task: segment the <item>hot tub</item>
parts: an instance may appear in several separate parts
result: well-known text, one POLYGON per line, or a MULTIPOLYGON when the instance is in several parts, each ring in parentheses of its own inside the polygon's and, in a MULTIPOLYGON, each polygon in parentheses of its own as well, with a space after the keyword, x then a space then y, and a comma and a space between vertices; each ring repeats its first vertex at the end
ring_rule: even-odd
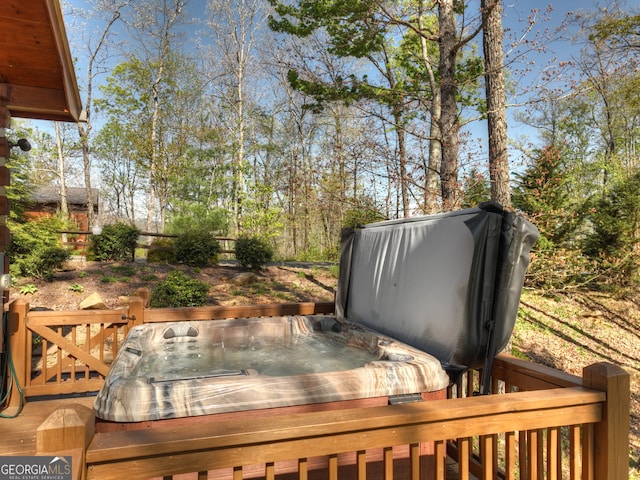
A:
POLYGON ((412 394, 440 391, 446 388, 450 381, 439 360, 424 352, 356 324, 338 320, 331 316, 289 316, 281 317, 146 324, 132 329, 120 349, 94 405, 97 417, 111 422, 139 422, 285 407, 372 398, 400 398, 412 394))

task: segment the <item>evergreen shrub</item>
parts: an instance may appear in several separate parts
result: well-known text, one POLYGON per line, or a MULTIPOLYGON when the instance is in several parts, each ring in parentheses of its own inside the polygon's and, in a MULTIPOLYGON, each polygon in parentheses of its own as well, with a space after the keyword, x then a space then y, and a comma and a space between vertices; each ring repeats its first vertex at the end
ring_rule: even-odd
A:
POLYGON ((165 280, 154 287, 151 293, 150 304, 152 308, 165 308, 202 306, 206 303, 208 291, 210 287, 207 283, 192 278, 180 271, 174 270, 168 274, 165 280))
POLYGON ((22 258, 18 264, 19 274, 23 276, 28 276, 36 278, 50 279, 53 275, 55 270, 61 268, 63 263, 70 258, 69 251, 65 249, 57 247, 47 247, 40 250, 37 250, 22 258))
POLYGON ((18 276, 29 276, 37 278, 52 278, 55 269, 61 268, 64 261, 69 258, 69 252, 60 246, 60 230, 67 229, 71 226, 59 217, 53 217, 23 222, 11 222, 12 239, 7 251, 11 261, 10 269, 12 274, 18 276))
POLYGON ((273 250, 269 243, 264 239, 257 236, 240 236, 235 243, 235 257, 244 268, 254 270, 258 270, 273 258, 273 250))
POLYGON ((175 243, 173 238, 156 238, 152 243, 150 248, 147 252, 147 263, 175 263, 175 243))
POLYGON ((639 284, 640 280, 637 257, 640 250, 640 235, 638 226, 640 222, 640 172, 629 177, 616 181, 603 196, 591 202, 589 217, 591 228, 590 232, 583 241, 583 252, 597 263, 601 279, 605 279, 614 284, 623 285, 639 284))
POLYGON ((194 267, 204 267, 210 264, 217 264, 219 255, 221 248, 219 242, 207 231, 189 231, 178 236, 175 241, 175 259, 178 263, 182 263, 194 267))
POLYGON ((104 226, 100 235, 91 235, 91 241, 92 245, 91 252, 94 260, 99 261, 129 261, 134 259, 135 251, 136 246, 140 232, 136 227, 123 223, 116 223, 118 224, 104 226))

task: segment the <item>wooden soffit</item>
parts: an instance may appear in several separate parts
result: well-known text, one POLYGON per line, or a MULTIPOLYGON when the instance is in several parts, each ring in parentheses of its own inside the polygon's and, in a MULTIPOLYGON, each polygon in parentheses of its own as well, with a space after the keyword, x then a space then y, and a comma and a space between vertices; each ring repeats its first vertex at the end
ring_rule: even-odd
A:
POLYGON ((8 110, 13 117, 18 117, 47 120, 77 122, 80 118, 82 107, 62 14, 60 0, 0 0, 0 85, 4 84, 9 92, 8 110))

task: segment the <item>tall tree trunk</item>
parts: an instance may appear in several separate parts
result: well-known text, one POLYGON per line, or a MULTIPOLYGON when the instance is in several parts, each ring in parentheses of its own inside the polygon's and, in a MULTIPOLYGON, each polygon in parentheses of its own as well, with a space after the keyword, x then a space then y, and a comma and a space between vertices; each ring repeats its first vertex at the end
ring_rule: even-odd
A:
MULTIPOLYGON (((156 199, 158 198, 158 182, 160 155, 161 155, 159 134, 161 110, 160 99, 160 94, 161 86, 164 81, 165 66, 171 45, 172 35, 171 31, 181 14, 182 10, 187 2, 187 0, 174 0, 174 4, 168 13, 166 6, 162 9, 163 20, 157 61, 158 65, 155 77, 152 86, 152 111, 150 139, 151 156, 149 168, 149 180, 150 182, 147 201, 148 208, 146 226, 147 231, 151 231, 155 210, 156 199)), ((161 220, 160 231, 164 227, 161 220)), ((161 204, 167 199, 161 198, 161 204)), ((164 203, 160 208, 164 208, 164 203)))
POLYGON ((402 210, 403 217, 405 218, 409 217, 410 210, 409 203, 408 181, 407 170, 406 136, 406 133, 402 125, 402 114, 398 109, 394 113, 394 119, 396 126, 396 135, 398 154, 401 192, 402 210))
MULTIPOLYGON (((427 40, 425 36, 421 34, 420 39, 422 60, 429 79, 429 83, 432 94, 431 104, 429 108, 431 119, 430 125, 428 158, 425 167, 425 181, 423 199, 423 209, 425 213, 434 213, 438 211, 439 172, 442 159, 442 150, 440 125, 441 121, 441 98, 440 91, 432 65, 431 59, 429 55, 427 40)), ((421 14, 418 18, 418 24, 421 31, 427 31, 424 22, 424 16, 421 14)))
POLYGON ((456 58, 459 46, 456 34, 456 23, 454 9, 454 0, 439 0, 438 16, 439 20, 439 53, 440 93, 442 106, 440 128, 442 139, 442 157, 440 170, 442 202, 442 207, 444 211, 454 210, 459 207, 458 163, 459 143, 459 132, 460 128, 457 105, 457 94, 458 90, 455 76, 456 70, 456 58))
MULTIPOLYGON (((60 213, 66 221, 69 217, 68 206, 65 173, 65 161, 59 123, 54 121, 55 131, 58 162, 58 173, 60 184, 60 213)), ((62 233, 62 240, 63 244, 67 242, 67 235, 62 233)))
POLYGON ((483 21, 483 45, 485 72, 485 84, 487 108, 490 182, 491 188, 491 198, 501 204, 507 209, 511 209, 511 202, 507 140, 507 126, 503 53, 503 43, 502 10, 500 0, 482 0, 481 6, 483 21))
POLYGON ((233 168, 233 179, 234 211, 236 235, 240 233, 241 229, 242 211, 242 199, 244 188, 244 175, 243 171, 244 157, 245 116, 244 93, 244 72, 246 63, 245 52, 241 47, 237 52, 238 63, 237 68, 236 102, 237 136, 237 152, 233 168))
POLYGON ((442 156, 440 124, 440 114, 439 95, 438 98, 438 104, 433 106, 431 112, 430 136, 428 159, 425 169, 424 205, 423 210, 428 214, 438 212, 438 204, 437 199, 439 191, 439 171, 442 160, 442 156))

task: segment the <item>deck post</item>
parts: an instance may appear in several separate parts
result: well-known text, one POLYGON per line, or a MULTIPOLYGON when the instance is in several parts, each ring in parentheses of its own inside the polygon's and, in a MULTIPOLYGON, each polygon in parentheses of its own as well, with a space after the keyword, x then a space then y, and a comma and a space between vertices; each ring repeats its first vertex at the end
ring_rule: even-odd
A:
POLYGON ((594 436, 595 480, 627 480, 629 473, 630 392, 630 375, 619 366, 604 362, 600 362, 583 368, 583 383, 585 387, 606 392, 606 402, 603 406, 602 420, 594 425, 594 436))
POLYGON ((30 371, 27 367, 27 337, 26 318, 29 311, 29 303, 22 299, 17 299, 9 304, 8 313, 8 324, 9 342, 11 357, 17 378, 14 378, 11 387, 8 403, 8 407, 19 407, 24 400, 21 397, 20 388, 24 388, 30 371))
POLYGON ((48 454, 62 457, 67 456, 72 456, 72 478, 79 480, 85 478, 85 454, 88 446, 95 433, 95 416, 92 409, 77 404, 67 408, 62 408, 54 411, 36 430, 36 454, 41 455, 48 454))
POLYGON ((130 298, 128 309, 128 313, 129 325, 131 327, 144 324, 144 301, 141 297, 135 296, 130 298))

